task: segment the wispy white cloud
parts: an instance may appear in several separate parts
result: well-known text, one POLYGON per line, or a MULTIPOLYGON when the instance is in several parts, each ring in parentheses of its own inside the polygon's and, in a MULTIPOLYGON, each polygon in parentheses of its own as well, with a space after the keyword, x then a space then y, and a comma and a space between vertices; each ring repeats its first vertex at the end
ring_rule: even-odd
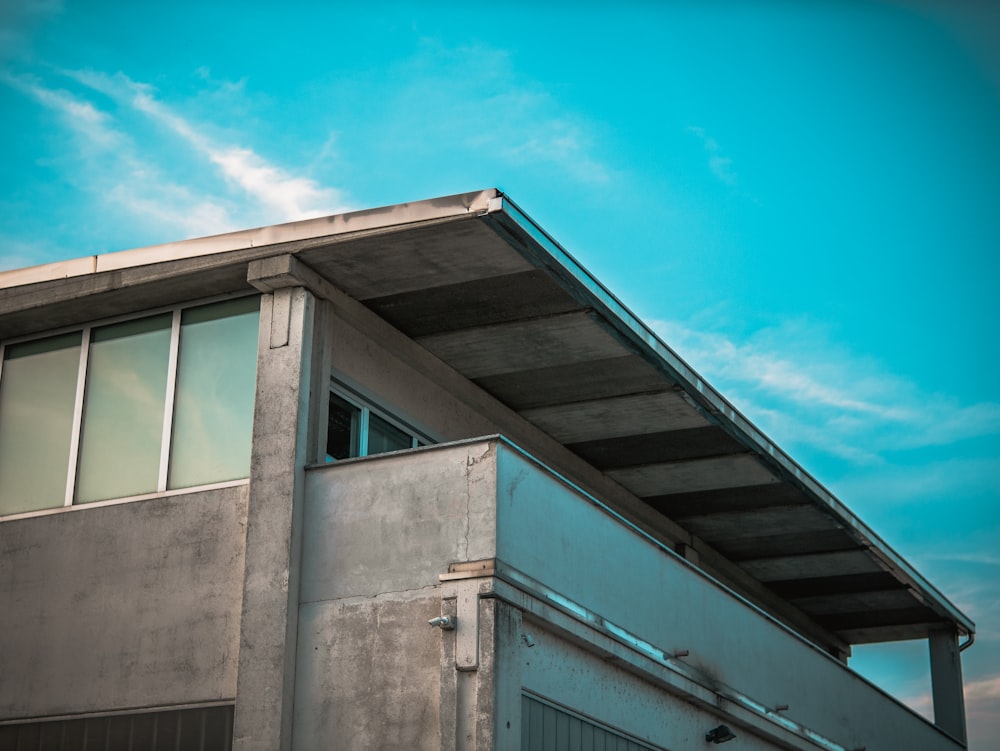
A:
POLYGON ((155 97, 153 88, 146 84, 133 81, 121 73, 112 76, 92 71, 72 71, 67 73, 80 83, 129 105, 181 138, 219 169, 224 178, 257 200, 268 210, 273 221, 291 221, 330 214, 347 209, 348 205, 342 192, 334 188, 323 187, 310 178, 295 175, 269 161, 251 149, 242 146, 219 143, 155 97))
MULTIPOLYGON (((342 190, 321 185, 305 172, 298 174, 265 158, 251 147, 213 135, 214 124, 203 125, 185 117, 156 96, 155 90, 120 73, 113 75, 92 71, 60 71, 34 66, 45 74, 15 72, 0 66, 0 84, 21 93, 55 115, 70 136, 46 164, 95 203, 95 210, 136 218, 136 244, 222 232, 248 226, 298 220, 350 209, 342 190)), ((49 257, 7 253, 3 263, 21 265, 44 262, 49 257)), ((226 85, 226 97, 239 97, 242 84, 226 85)), ((98 251, 118 248, 105 246, 98 251)))
POLYGON ((29 96, 44 106, 62 115, 66 124, 96 146, 106 150, 119 145, 122 140, 122 134, 113 129, 109 115, 99 110, 91 103, 78 98, 65 89, 46 87, 38 77, 30 75, 16 75, 5 69, 0 69, 0 82, 29 96))
POLYGON ((859 497, 878 498, 880 503, 914 503, 925 499, 960 498, 975 493, 991 492, 1000 497, 1000 457, 982 458, 950 458, 924 462, 916 466, 879 466, 873 470, 856 469, 847 476, 838 480, 834 485, 837 492, 847 497, 859 497))
POLYGON ((676 321, 656 321, 652 326, 672 347, 696 366, 747 414, 782 442, 805 443, 858 463, 880 463, 885 452, 948 445, 964 439, 1000 434, 1000 402, 962 403, 948 395, 922 392, 915 384, 888 372, 873 358, 860 357, 831 342, 823 330, 805 321, 791 321, 757 332, 742 342, 712 331, 697 331, 676 321))
MULTIPOLYGON (((992 675, 966 682, 964 688, 967 723, 970 732, 969 749, 985 749, 993 746, 995 734, 1000 728, 1000 675, 992 675)), ((928 691, 902 699, 906 704, 919 713, 929 718, 933 718, 933 697, 928 691)))
MULTIPOLYGON (((985 565, 1000 567, 1000 552, 986 553, 988 552, 949 552, 946 554, 931 554, 923 556, 927 559, 934 560, 943 560, 967 563, 975 563, 985 565)), ((997 581, 1000 582, 1000 570, 997 573, 997 581)), ((998 583, 998 589, 1000 589, 1000 583, 998 583)))
POLYGON ((601 155, 598 125, 562 103, 557 96, 543 85, 518 71, 510 54, 505 50, 478 44, 449 47, 426 37, 415 56, 390 73, 402 92, 392 104, 394 110, 388 121, 406 123, 406 142, 422 150, 422 142, 434 143, 444 138, 455 147, 477 152, 487 151, 511 169, 555 172, 580 183, 601 185, 614 178, 614 170, 601 155), (456 69, 464 73, 455 77, 456 69))
POLYGON ((41 263, 58 256, 49 245, 44 242, 36 241, 27 241, 0 234, 0 271, 11 270, 41 263))
POLYGON ((686 129, 699 139, 708 158, 708 166, 713 175, 727 186, 736 187, 739 178, 733 167, 732 159, 724 154, 718 142, 706 132, 704 128, 696 126, 690 126, 686 129))
MULTIPOLYGON (((221 203, 210 196, 166 179, 156 164, 139 156, 139 150, 131 136, 119 128, 111 114, 98 108, 95 104, 66 89, 48 86, 36 76, 15 74, 0 69, 0 82, 25 94, 56 114, 64 125, 76 138, 71 156, 65 158, 80 160, 81 164, 72 179, 108 206, 119 206, 134 216, 169 227, 175 234, 180 232, 189 236, 234 229, 235 225, 228 210, 221 203)), ((42 256, 31 257, 31 264, 48 260, 42 256)))
POLYGON ((527 163, 550 162, 561 166, 575 178, 588 183, 606 183, 609 179, 609 172, 607 168, 591 156, 591 143, 581 124, 558 118, 541 122, 538 128, 501 150, 505 157, 514 162, 527 163))

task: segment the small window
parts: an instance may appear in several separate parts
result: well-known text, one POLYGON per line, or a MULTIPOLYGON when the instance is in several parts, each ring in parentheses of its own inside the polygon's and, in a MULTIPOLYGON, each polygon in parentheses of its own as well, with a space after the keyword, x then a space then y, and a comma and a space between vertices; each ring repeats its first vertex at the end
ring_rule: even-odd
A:
POLYGON ((359 447, 361 408, 351 404, 335 394, 331 393, 329 411, 327 439, 327 455, 330 460, 344 459, 361 455, 359 447))
POLYGON ((376 415, 371 414, 369 418, 368 443, 368 454, 375 454, 401 450, 415 446, 415 438, 376 415))
POLYGON ((327 461, 373 455, 412 448, 434 442, 401 421, 353 394, 335 392, 330 393, 327 436, 327 461))

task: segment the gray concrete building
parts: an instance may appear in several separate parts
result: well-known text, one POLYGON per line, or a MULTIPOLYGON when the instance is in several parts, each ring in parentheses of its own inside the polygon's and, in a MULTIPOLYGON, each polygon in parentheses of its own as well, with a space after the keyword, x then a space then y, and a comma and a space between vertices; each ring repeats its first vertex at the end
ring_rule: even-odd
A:
POLYGON ((846 507, 754 426, 504 195, 485 191, 0 272, 0 749, 522 749, 697 749, 728 741, 731 749, 956 751, 966 747, 960 649, 972 642, 974 624, 846 507), (852 644, 926 639, 930 654, 935 720, 931 723, 848 668, 852 644))

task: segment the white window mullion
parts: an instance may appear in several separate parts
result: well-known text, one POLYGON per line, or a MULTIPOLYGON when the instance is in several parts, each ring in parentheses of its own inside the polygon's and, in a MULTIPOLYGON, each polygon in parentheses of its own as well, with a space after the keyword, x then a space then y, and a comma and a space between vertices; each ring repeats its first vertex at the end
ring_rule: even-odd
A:
POLYGON ((181 316, 181 309, 176 309, 173 313, 169 354, 162 437, 157 490, 162 491, 167 489, 168 468, 170 455, 170 444, 174 406, 179 347, 181 316))
POLYGON ((75 484, 78 467, 80 440, 81 440, 86 381, 91 333, 91 327, 86 327, 82 330, 81 339, 81 350, 78 369, 76 392, 67 472, 66 490, 64 505, 69 506, 73 504, 75 493, 75 484))

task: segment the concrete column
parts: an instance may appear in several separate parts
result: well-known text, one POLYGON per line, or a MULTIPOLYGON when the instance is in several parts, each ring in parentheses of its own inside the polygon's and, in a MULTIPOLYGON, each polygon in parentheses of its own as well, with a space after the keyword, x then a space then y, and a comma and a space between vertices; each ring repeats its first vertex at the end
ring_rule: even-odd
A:
POLYGON ((952 630, 941 629, 930 633, 929 640, 932 690, 935 724, 962 742, 966 742, 966 724, 961 662, 957 636, 952 630))
POLYGON ((323 358, 317 354, 322 327, 317 319, 322 306, 303 286, 281 286, 280 280, 268 279, 267 260, 250 264, 250 282, 266 293, 262 297, 250 478, 234 738, 233 748, 240 751, 290 749, 298 609, 301 532, 305 464, 316 460, 315 421, 321 417, 314 408, 327 383, 316 372, 323 358))

